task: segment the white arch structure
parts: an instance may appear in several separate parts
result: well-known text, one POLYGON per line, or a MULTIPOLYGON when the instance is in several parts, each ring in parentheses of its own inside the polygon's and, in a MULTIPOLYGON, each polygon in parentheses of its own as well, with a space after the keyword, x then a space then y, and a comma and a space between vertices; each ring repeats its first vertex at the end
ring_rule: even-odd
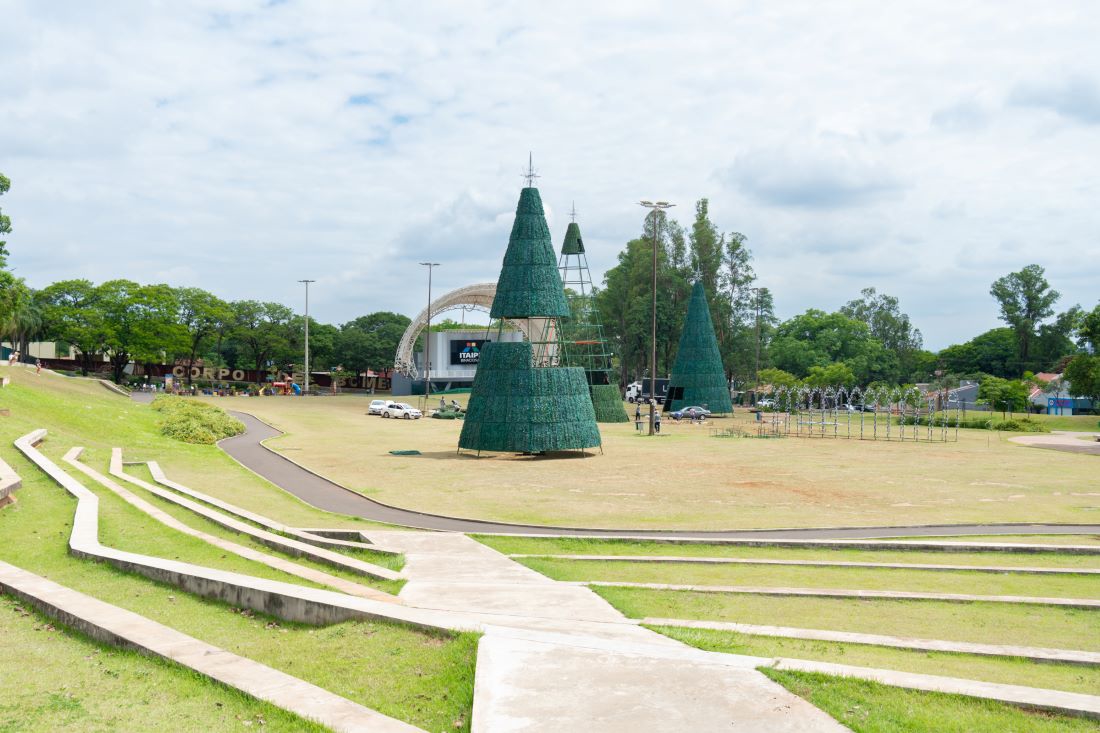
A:
MULTIPOLYGON (((481 283, 463 287, 447 293, 432 301, 429 309, 434 317, 444 312, 463 307, 472 307, 487 313, 491 310, 496 291, 496 283, 481 283)), ((428 309, 424 309, 412 321, 401 338, 395 357, 395 371, 411 378, 420 376, 414 360, 414 351, 417 339, 427 325, 428 309)), ((545 319, 505 319, 509 324, 522 332, 527 339, 531 340, 529 330, 539 329, 545 319)))

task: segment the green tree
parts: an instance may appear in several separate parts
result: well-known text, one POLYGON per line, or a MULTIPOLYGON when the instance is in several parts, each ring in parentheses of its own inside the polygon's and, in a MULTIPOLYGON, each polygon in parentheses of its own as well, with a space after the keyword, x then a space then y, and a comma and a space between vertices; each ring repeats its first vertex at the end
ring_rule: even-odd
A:
POLYGON ((897 356, 886 351, 880 342, 872 336, 868 325, 840 313, 828 314, 819 310, 811 309, 778 325, 769 347, 769 358, 772 365, 801 377, 807 377, 813 367, 825 367, 835 362, 844 362, 853 373, 855 382, 863 384, 876 380, 883 380, 896 372, 897 356))
POLYGON ((1001 327, 985 332, 965 344, 948 346, 939 353, 939 360, 944 370, 954 375, 974 375, 982 373, 1004 378, 1017 376, 1016 366, 1017 343, 1013 329, 1001 327))
POLYGON ((392 368, 397 348, 401 338, 411 322, 405 315, 382 311, 365 315, 341 325, 335 341, 335 359, 347 368, 359 372, 392 368))
POLYGON ((1042 322, 1054 313, 1054 305, 1060 297, 1059 293, 1051 288, 1045 277, 1044 269, 1038 265, 1033 264, 997 279, 991 286, 990 293, 998 301, 1001 319, 1013 329, 1016 337, 1018 362, 1015 367, 1017 375, 1032 367, 1033 358, 1032 347, 1042 322))
POLYGON ((229 304, 209 292, 199 288, 188 287, 177 289, 176 296, 178 307, 178 321, 186 333, 186 353, 188 369, 187 383, 192 384, 191 368, 204 345, 220 333, 232 318, 232 311, 229 304))
MULTIPOLYGON (((2 209, 0 209, 0 237, 12 231, 10 217, 4 215, 2 209)), ((6 241, 0 239, 0 269, 5 268, 8 254, 6 247, 6 241)), ((0 196, 2 196, 10 190, 10 180, 0 172, 0 196)))
POLYGON ((82 374, 86 375, 91 371, 96 371, 97 364, 102 363, 101 359, 108 333, 103 312, 99 304, 100 294, 97 288, 87 279, 54 282, 41 291, 41 303, 43 324, 42 333, 47 338, 68 344, 75 352, 82 374))
POLYGON ((814 387, 850 387, 856 385, 857 381, 854 373, 844 362, 835 362, 826 366, 812 366, 805 381, 807 385, 814 387))
POLYGON ((1073 358, 1067 365, 1063 373, 1063 380, 1068 383, 1068 389, 1071 394, 1077 397, 1084 397, 1092 400, 1094 408, 1100 404, 1100 356, 1081 354, 1073 358))
POLYGON ((723 355, 729 377, 742 382, 748 382, 757 366, 757 339, 759 338, 761 362, 765 361, 767 343, 772 330, 778 322, 774 314, 773 298, 769 289, 756 287, 756 275, 752 266, 752 252, 745 244, 746 236, 738 232, 732 232, 726 236, 725 265, 723 283, 729 305, 730 319, 730 330, 723 355), (756 316, 759 309, 759 324, 756 316))
POLYGON ((231 336, 240 346, 256 372, 263 373, 272 365, 275 357, 287 354, 290 348, 289 335, 289 325, 294 316, 292 309, 277 303, 263 303, 252 300, 231 302, 234 324, 231 336))
POLYGON ((850 301, 840 309, 841 313, 849 317, 867 324, 873 337, 879 340, 885 349, 896 354, 898 358, 898 369, 892 374, 886 375, 887 381, 899 383, 912 377, 917 364, 916 354, 921 350, 923 344, 921 332, 913 326, 908 315, 900 311, 898 298, 878 293, 874 287, 862 289, 860 298, 850 301))
MULTIPOLYGON (((309 338, 310 370, 324 370, 335 363, 335 344, 338 333, 337 327, 319 322, 311 317, 309 338)), ((304 318, 300 315, 294 315, 285 326, 285 343, 273 353, 272 358, 277 364, 294 364, 296 370, 303 369, 302 363, 304 358, 304 318)))
POLYGON ((143 286, 131 281, 119 279, 106 282, 96 288, 96 306, 102 314, 104 330, 103 349, 112 366, 113 378, 116 383, 122 382, 126 367, 131 361, 150 363, 163 362, 168 355, 182 350, 186 342, 186 330, 178 321, 179 307, 176 294, 171 287, 161 284, 143 286))
POLYGON ((663 211, 646 214, 642 236, 629 242, 618 256, 618 263, 605 274, 604 286, 595 293, 597 305, 608 341, 617 357, 621 383, 640 377, 648 370, 651 336, 651 302, 653 239, 654 226, 658 226, 660 233, 658 241, 657 362, 658 375, 668 373, 675 358, 676 349, 691 287, 683 232, 675 221, 669 221, 663 211))
POLYGON ((2 334, 8 338, 15 349, 24 353, 28 352, 30 342, 40 336, 44 325, 41 292, 33 290, 25 285, 22 280, 12 277, 6 271, 0 271, 0 314, 4 315, 0 323, 2 334), (6 275, 11 281, 10 287, 2 284, 6 275))
POLYGON ((801 381, 794 375, 781 369, 773 368, 764 368, 759 371, 758 385, 769 385, 775 389, 784 388, 793 388, 801 385, 801 381))
POLYGON ((978 399, 995 410, 1001 410, 1005 418, 1009 413, 1026 408, 1030 391, 1028 383, 1022 380, 1004 379, 997 377, 986 377, 979 383, 978 399))
POLYGON ((1078 324, 1078 342, 1081 347, 1087 346, 1091 348, 1094 354, 1100 354, 1100 303, 1089 312, 1083 314, 1078 324))

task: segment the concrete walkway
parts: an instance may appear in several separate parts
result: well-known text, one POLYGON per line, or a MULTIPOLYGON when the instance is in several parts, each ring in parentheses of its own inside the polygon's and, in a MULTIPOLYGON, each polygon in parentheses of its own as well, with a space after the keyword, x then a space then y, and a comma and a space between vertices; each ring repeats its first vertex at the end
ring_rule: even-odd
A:
POLYGON ((992 573, 1055 574, 1100 575, 1100 568, 1061 568, 1014 566, 995 566, 901 563, 888 563, 747 558, 681 556, 535 554, 508 554, 513 559, 532 558, 577 561, 663 563, 755 565, 811 567, 829 567, 947 571, 962 571, 992 573))
POLYGON ((1050 434, 1032 434, 1010 437, 1010 441, 1027 446, 1074 453, 1080 453, 1094 455, 1100 455, 1100 433, 1090 432, 1064 431, 1054 431, 1050 434))
POLYGON ((483 621, 485 634, 479 645, 472 726, 474 733, 589 731, 846 731, 826 714, 766 678, 745 658, 723 660, 638 626, 586 588, 558 583, 461 534, 362 530, 371 541, 402 551, 407 561, 403 574, 410 578, 398 597, 412 607, 469 614, 483 621))
MULTIPOLYGON (((244 466, 288 492, 323 510, 413 528, 471 533, 649 539, 659 538, 707 540, 724 539, 786 539, 873 538, 877 537, 1014 534, 1100 534, 1100 524, 1077 525, 1019 524, 961 525, 712 531, 618 530, 533 526, 442 516, 393 507, 373 500, 311 472, 282 455, 262 445, 262 441, 281 435, 280 431, 247 413, 233 412, 247 426, 244 434, 221 441, 219 446, 244 466)), ((135 399, 145 400, 148 394, 134 393, 135 399)))
POLYGON ((1100 600, 1088 599, 1000 595, 985 595, 877 590, 757 586, 739 586, 653 583, 618 581, 559 581, 568 584, 582 586, 637 588, 653 590, 690 591, 695 592, 787 596, 799 596, 901 600, 929 600, 966 603, 981 602, 1045 605, 1093 610, 1100 609, 1100 600))
POLYGON ((354 733, 413 733, 421 729, 389 717, 289 675, 206 643, 129 611, 59 585, 0 561, 0 589, 37 608, 44 613, 103 643, 124 646, 177 663, 211 679, 341 732, 354 733))
POLYGON ((717 630, 750 635, 847 643, 926 651, 1024 658, 1037 661, 1094 666, 1100 665, 1100 652, 1004 645, 928 639, 816 629, 746 624, 730 622, 659 618, 649 617, 642 620, 645 625, 717 630))
POLYGON ((228 552, 294 576, 355 596, 388 602, 397 600, 391 594, 320 571, 195 529, 126 490, 116 483, 79 461, 79 454, 84 449, 75 447, 66 453, 63 460, 111 491, 128 503, 157 521, 179 532, 199 539, 228 552))

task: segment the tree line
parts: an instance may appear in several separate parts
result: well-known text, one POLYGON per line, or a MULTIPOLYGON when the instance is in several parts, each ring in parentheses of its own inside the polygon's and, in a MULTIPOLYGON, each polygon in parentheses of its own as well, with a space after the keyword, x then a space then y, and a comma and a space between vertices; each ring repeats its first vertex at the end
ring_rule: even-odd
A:
POLYGON ((654 239, 657 251, 657 374, 666 377, 673 367, 692 282, 699 280, 706 290, 717 340, 728 378, 734 386, 750 390, 759 384, 787 386, 799 383, 811 386, 928 383, 951 387, 961 379, 994 378, 1019 382, 1032 373, 1064 370, 1077 395, 1098 398, 1100 388, 1100 303, 1087 313, 1077 304, 1057 313, 1060 294, 1050 286, 1040 265, 1031 265, 997 279, 989 287, 1005 325, 934 353, 923 348, 923 338, 896 298, 869 286, 835 312, 812 309, 781 322, 775 315, 773 293, 758 284, 746 236, 739 232, 721 233, 710 218, 710 203, 704 197, 695 204, 693 221, 687 228, 660 211, 647 213, 640 236, 628 241, 595 293, 606 336, 611 340, 621 385, 648 375, 651 338, 651 296, 654 239))
MULTIPOLYGON (((706 290, 723 364, 732 384, 748 390, 760 384, 856 385, 931 382, 945 386, 964 378, 1018 380, 1035 371, 1063 371, 1077 394, 1100 400, 1100 303, 1087 313, 1077 304, 1057 313, 1060 294, 1049 285, 1042 267, 1033 264, 997 279, 989 288, 1005 324, 937 352, 924 350, 922 336, 895 298, 870 286, 835 312, 812 309, 780 322, 770 290, 759 286, 746 236, 736 231, 722 233, 711 220, 709 200, 696 201, 691 226, 684 226, 661 211, 647 213, 639 236, 628 241, 594 293, 622 384, 647 375, 650 347, 653 240, 657 240, 657 373, 664 376, 671 372, 693 282, 699 279, 706 290)), ((202 289, 114 280, 96 285, 86 280, 66 280, 35 291, 8 271, 6 242, 0 239, 0 334, 25 353, 31 340, 53 341, 69 346, 83 372, 93 371, 106 357, 118 382, 128 363, 179 363, 252 370, 289 369, 303 357, 304 319, 283 304, 250 300, 226 301, 202 289)), ((368 314, 336 326, 310 320, 311 363, 319 369, 359 372, 392 367, 397 345, 410 320, 404 315, 384 311, 368 314)), ((0 210, 0 237, 11 231, 11 219, 0 210)), ((433 330, 461 326, 448 319, 433 325, 433 330)), ((0 197, 10 189, 10 181, 0 173, 0 197)))
MULTIPOLYGON (((107 359, 115 382, 122 382, 129 362, 149 364, 176 363, 253 370, 262 374, 271 370, 292 371, 303 360, 304 318, 283 304, 250 300, 226 301, 203 289, 159 284, 143 285, 123 278, 97 284, 81 279, 59 281, 37 291, 8 271, 6 242, 0 239, 0 335, 25 355, 32 341, 53 341, 70 350, 82 374, 95 371, 107 359)), ((384 311, 367 314, 337 326, 310 320, 311 365, 320 370, 338 369, 354 373, 391 368, 398 343, 410 320, 402 315, 384 311)), ((0 210, 0 236, 12 232, 11 219, 0 210)), ((0 173, 0 196, 9 191, 11 181, 0 173)))

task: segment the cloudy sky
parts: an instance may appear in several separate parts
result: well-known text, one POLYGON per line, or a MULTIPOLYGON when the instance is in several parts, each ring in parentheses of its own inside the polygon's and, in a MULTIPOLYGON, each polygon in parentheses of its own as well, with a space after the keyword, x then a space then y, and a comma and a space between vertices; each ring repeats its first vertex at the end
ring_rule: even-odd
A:
POLYGON ((51 2, 0 0, 0 168, 13 182, 2 209, 13 218, 11 264, 34 287, 73 276, 202 286, 228 299, 254 298, 301 306, 301 277, 314 278, 310 312, 335 324, 376 309, 415 314, 426 299, 422 259, 437 260, 436 292, 497 277, 528 152, 532 151, 557 245, 575 200, 597 280, 641 227, 640 197, 677 202, 677 219, 690 220, 694 200, 706 196, 719 228, 746 233, 762 285, 772 288, 781 318, 811 307, 835 309, 869 285, 897 296, 935 349, 998 325, 988 285, 1000 275, 1036 261, 1068 304, 1094 305, 1100 295, 1100 11, 1095 2, 751 2, 623 3, 51 2))

